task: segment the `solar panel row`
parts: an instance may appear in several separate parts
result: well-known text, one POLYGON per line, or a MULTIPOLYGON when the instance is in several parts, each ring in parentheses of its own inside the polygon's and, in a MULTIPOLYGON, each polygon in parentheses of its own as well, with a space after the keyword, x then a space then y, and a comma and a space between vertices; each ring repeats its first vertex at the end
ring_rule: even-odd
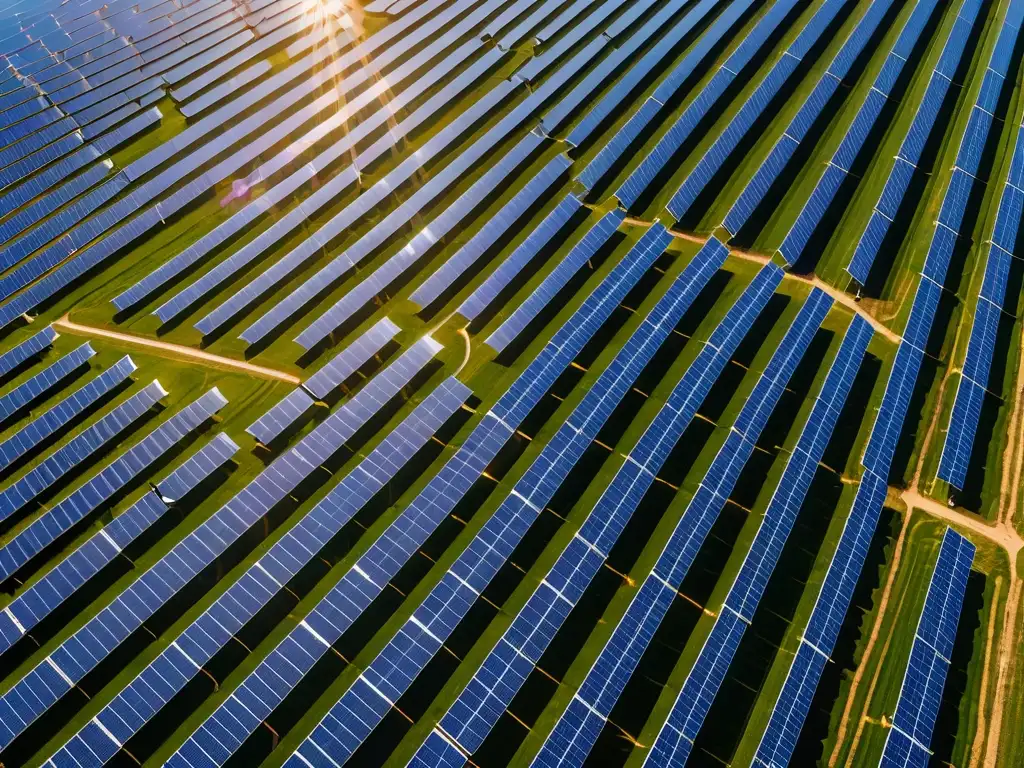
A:
MULTIPOLYGON (((858 370, 873 332, 869 322, 856 315, 847 332, 770 501, 752 544, 728 593, 714 625, 682 687, 670 713, 650 751, 647 761, 655 765, 683 764, 688 757, 698 733, 723 682, 748 625, 752 622, 759 603, 804 501, 858 370)), ((750 399, 758 397, 756 388, 750 399)))
POLYGON ((129 356, 125 356, 112 366, 67 397, 0 442, 0 470, 6 469, 32 451, 40 449, 42 443, 58 435, 85 412, 126 382, 136 367, 129 356))
MULTIPOLYGON (((134 733, 184 687, 224 645, 297 575, 364 505, 370 501, 463 404, 472 392, 452 377, 443 382, 363 461, 253 565, 95 718, 110 730, 90 726, 64 746, 63 753, 73 755, 98 754, 102 760, 109 760, 134 733), (159 699, 146 694, 150 690, 160 690, 159 699), (138 706, 139 696, 146 700, 145 709, 138 706), (97 750, 96 736, 106 737, 97 750)), ((232 746, 237 746, 261 721, 255 716, 269 690, 280 689, 280 681, 271 675, 272 685, 242 686, 213 717, 208 728, 197 733, 169 763, 190 764, 181 757, 204 750, 203 764, 222 764, 232 746)))
MULTIPOLYGON (((776 62, 744 104, 739 109, 721 134, 689 173, 669 202, 668 209, 676 219, 682 219, 690 210, 697 199, 758 121, 772 109, 778 94, 796 70, 802 59, 796 52, 812 49, 818 44, 845 3, 838 1, 821 5, 789 49, 776 62)), ((850 67, 863 51, 892 4, 892 0, 881 0, 870 4, 867 11, 847 38, 822 77, 822 81, 830 81, 825 87, 828 93, 809 97, 809 103, 824 103, 846 77, 850 67)), ((796 119, 812 122, 818 116, 801 110, 796 119)), ((821 86, 820 81, 814 92, 821 86)))
POLYGON ((544 279, 539 285, 486 340, 487 345, 500 352, 516 339, 579 270, 605 246, 617 231, 625 217, 625 211, 613 210, 603 216, 568 253, 564 258, 544 279))
POLYGON ((47 326, 13 348, 0 355, 0 377, 5 377, 13 371, 19 368, 32 358, 49 348, 58 337, 57 332, 53 330, 52 326, 47 326))
POLYGON ((922 152, 934 128, 943 103, 951 85, 951 78, 959 68, 970 33, 978 19, 981 3, 976 0, 965 0, 944 43, 939 62, 930 77, 929 83, 895 159, 891 170, 864 232, 846 269, 852 277, 862 284, 866 282, 891 223, 895 218, 914 174, 922 152))
MULTIPOLYGON (((441 348, 426 336, 373 380, 363 390, 280 457, 222 507, 171 549, 167 554, 23 678, 0 699, 0 747, 5 747, 157 611, 191 582, 333 454, 406 385, 441 348), (24 698, 30 690, 32 705, 25 707, 24 698), (56 674, 58 682, 53 686, 51 678, 56 674)), ((66 747, 73 753, 77 748, 75 738, 66 747)), ((90 726, 95 733, 97 717, 90 726)), ((130 720, 139 725, 139 715, 130 720)))
MULTIPOLYGON (((1019 129, 1007 180, 1002 189, 992 237, 988 244, 986 271, 976 308, 969 341, 937 475, 954 487, 962 489, 965 484, 986 390, 988 386, 1001 312, 1004 306, 1008 275, 1024 210, 1024 192, 1020 187, 1020 169, 1024 163, 1024 129, 1019 129)), ((954 219, 957 227, 964 214, 979 160, 1004 83, 1007 62, 994 60, 1001 46, 997 44, 958 153, 957 165, 951 187, 959 180, 964 182, 955 195, 947 193, 939 221, 949 226, 954 219), (1002 72, 992 70, 991 66, 1002 67, 1002 72), (960 170, 962 164, 967 165, 967 173, 960 170)), ((947 236, 948 243, 941 247, 933 241, 933 249, 942 252, 947 266, 955 244, 955 237, 947 236)), ((1010 16, 999 37, 1015 38, 1016 28, 1010 25, 1010 16)), ((936 240, 942 227, 936 227, 936 240)))
MULTIPOLYGON (((871 5, 787 127, 729 211, 722 225, 732 234, 737 234, 761 204, 800 143, 821 115, 847 75, 849 70, 873 35, 892 3, 871 5)), ((936 1, 924 0, 916 4, 888 55, 867 97, 846 135, 866 136, 886 99, 890 96, 904 65, 913 53, 926 24, 936 7, 936 1)), ((842 153, 856 155, 860 148, 848 146, 842 153)))
MULTIPOLYGON (((631 208, 704 119, 732 81, 740 76, 796 5, 795 0, 784 0, 771 6, 741 43, 654 147, 616 191, 615 195, 623 206, 631 208)), ((734 26, 750 5, 743 1, 730 5, 699 40, 693 50, 658 87, 641 109, 620 131, 579 177, 589 189, 610 169, 650 122, 675 95, 712 49, 734 26)))
POLYGON ((883 768, 912 766, 924 768, 932 759, 930 744, 950 663, 959 619, 975 549, 973 544, 951 528, 946 528, 913 642, 897 705, 880 763, 883 768))
POLYGON ((214 388, 169 418, 88 481, 50 509, 0 547, 0 582, 20 572, 49 546, 68 533, 88 516, 129 487, 137 477, 226 404, 226 399, 214 388))
MULTIPOLYGON (((754 445, 733 429, 723 445, 642 586, 638 590, 565 711, 561 715, 533 762, 537 765, 581 764, 588 756, 611 711, 676 595, 681 581, 728 496, 754 445)), ((647 430, 654 439, 631 453, 631 460, 623 468, 630 477, 630 507, 634 507, 660 470, 696 410, 781 281, 782 271, 776 265, 764 266, 712 334, 687 373, 647 430)), ((815 329, 831 306, 831 299, 820 292, 805 303, 776 354, 789 360, 781 363, 777 388, 767 396, 774 403, 815 331, 807 332, 808 325, 815 329)), ((583 595, 579 585, 565 581, 560 590, 573 605, 583 595)), ((609 552, 608 544, 588 537, 583 528, 579 535, 598 552, 609 552)), ((743 419, 761 405, 748 400, 738 418, 743 419)))
POLYGON ((0 614, 0 654, 4 653, 36 627, 143 534, 169 510, 168 503, 182 499, 232 457, 238 448, 225 434, 220 433, 159 483, 160 495, 149 491, 90 538, 7 606, 0 614), (173 494, 169 499, 163 494, 173 494))
MULTIPOLYGON (((561 591, 563 583, 585 584, 604 560, 600 553, 609 551, 617 535, 604 525, 622 527, 642 493, 633 492, 631 483, 622 483, 623 472, 635 464, 628 460, 577 533, 493 650, 413 760, 417 765, 432 761, 436 741, 452 737, 466 753, 474 753, 511 700, 535 663, 569 610, 562 602, 570 599, 561 591)), ((598 382, 610 379, 611 392, 630 386, 637 375, 727 257, 727 249, 712 238, 674 281, 598 382)), ((296 753, 314 764, 318 749, 337 760, 339 745, 348 737, 329 716, 296 753)), ((601 390, 596 386, 562 428, 568 438, 586 425, 585 413, 600 421, 610 417, 615 399, 605 407, 599 404, 601 390)), ((521 494, 535 496, 534 485, 544 494, 549 493, 533 473, 526 473, 521 494), (537 480, 527 488, 527 478, 537 480)), ((643 455, 645 443, 662 438, 648 429, 634 453, 643 455)), ((465 580, 473 590, 481 591, 471 570, 465 580)), ((566 452, 582 450, 573 440, 562 449, 566 452)))

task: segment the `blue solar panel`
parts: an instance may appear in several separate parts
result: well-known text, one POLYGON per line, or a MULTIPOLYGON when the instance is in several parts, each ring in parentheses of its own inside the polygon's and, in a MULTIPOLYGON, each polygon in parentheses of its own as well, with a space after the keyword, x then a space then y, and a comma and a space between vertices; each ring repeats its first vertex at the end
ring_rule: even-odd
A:
POLYGON ((617 209, 606 214, 600 219, 519 307, 487 338, 486 343, 499 352, 509 345, 549 303, 569 281, 613 236, 626 216, 624 211, 617 209))
POLYGON ((805 248, 827 212, 835 195, 848 176, 844 170, 833 164, 829 164, 781 245, 778 251, 789 265, 796 263, 804 253, 805 248))
POLYGON ((413 292, 409 299, 422 307, 428 307, 444 293, 501 238, 506 235, 525 213, 541 199, 573 163, 564 155, 557 155, 539 172, 471 238, 413 292))
POLYGON ((785 133, 775 144, 767 157, 744 188, 739 197, 730 209, 722 225, 732 234, 736 235, 765 197, 773 184, 786 165, 798 146, 798 142, 785 133))
MULTIPOLYGON (((55 667, 63 672, 62 681, 80 680, 155 612, 278 504, 321 464, 332 456, 437 353, 439 346, 426 336, 377 376, 368 385, 266 469, 184 539, 85 626, 65 642, 0 699, 6 731, 0 730, 0 745, 5 746, 74 685, 69 682, 50 688, 27 709, 20 704, 22 691, 39 687, 39 679, 55 667)), ((64 748, 72 755, 83 745, 76 736, 64 748)), ((137 726, 143 724, 134 717, 130 720, 137 726)), ((114 749, 108 740, 105 748, 114 749)))
POLYGON ((39 447, 40 443, 57 435, 84 412, 127 380, 136 367, 129 356, 125 356, 107 370, 27 424, 0 443, 0 470, 4 469, 39 447))
POLYGON ((788 765, 811 704, 820 676, 832 651, 866 556, 886 494, 886 482, 869 471, 862 476, 856 498, 818 596, 805 633, 775 705, 754 759, 754 764, 765 766, 788 765))
POLYGON ((96 353, 87 342, 0 397, 0 424, 4 423, 56 388, 64 380, 85 365, 96 353))
POLYGON ((172 416, 83 485, 9 540, 0 550, 0 580, 5 580, 19 571, 35 558, 48 546, 134 481, 137 476, 227 403, 216 387, 172 416))
POLYGON ((182 498, 231 458, 238 448, 225 434, 220 433, 159 483, 162 496, 149 491, 64 559, 48 573, 0 612, 0 654, 6 651, 64 602, 130 545, 168 511, 168 503, 182 498))
POLYGON ((0 377, 5 377, 12 371, 20 367, 27 361, 52 345, 59 335, 51 326, 47 326, 13 348, 0 355, 0 377))
POLYGON ((326 399, 357 371, 361 366, 378 353, 393 339, 400 329, 389 318, 383 318, 374 325, 303 383, 302 387, 319 400, 326 399))
POLYGON ((474 319, 490 306, 497 297, 509 287, 517 275, 543 250, 582 207, 581 200, 569 193, 533 231, 497 268, 459 307, 458 312, 469 320, 474 319))
POLYGON ((947 528, 941 546, 913 643, 899 698, 881 762, 883 766, 905 765, 909 751, 916 763, 926 762, 948 670, 968 577, 975 552, 974 545, 951 528, 947 528))

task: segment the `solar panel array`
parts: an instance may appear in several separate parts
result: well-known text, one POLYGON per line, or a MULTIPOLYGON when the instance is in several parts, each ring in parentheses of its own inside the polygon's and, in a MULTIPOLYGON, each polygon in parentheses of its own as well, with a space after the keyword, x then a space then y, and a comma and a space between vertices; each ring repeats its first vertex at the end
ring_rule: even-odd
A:
MULTIPOLYGON (((791 763, 862 574, 904 441, 927 456, 932 434, 910 434, 929 356, 942 369, 951 326, 947 271, 981 282, 956 398, 934 401, 952 411, 938 478, 964 485, 985 398, 995 405, 1002 383, 988 381, 1015 307, 1012 264, 1024 200, 1024 153, 1012 152, 982 270, 972 269, 983 183, 1001 172, 1005 123, 1018 144, 1024 134, 1006 81, 1017 81, 1024 1, 935 3, 678 0, 374 0, 360 7, 337 0, 16 0, 0 10, 0 520, 0 579, 12 594, 0 603, 0 761, 54 766, 156 761, 183 767, 258 763, 286 737, 288 768, 405 759, 418 766, 508 763, 583 765, 614 744, 617 759, 681 766, 711 732, 743 644, 759 638, 805 508, 818 504, 816 478, 857 486, 839 500, 787 632, 769 654, 786 677, 766 676, 724 758, 774 767, 791 763), (895 238, 913 236, 933 222, 919 280, 867 285, 895 238), (838 242, 863 223, 854 213, 867 175, 889 177, 848 266, 838 242), (713 235, 681 231, 705 204, 754 252, 732 251, 713 235), (691 168, 667 205, 674 229, 649 205, 680 167, 691 168), (688 584, 700 578, 721 609, 697 614, 688 584), (855 304, 831 268, 845 267, 871 301, 855 304), (676 668, 671 697, 647 671, 664 660, 676 668), (665 618, 692 610, 696 626, 677 639, 665 618), (821 254, 808 252, 827 219, 840 221, 821 254), (788 276, 779 265, 801 259, 817 274, 788 276), (712 531, 743 519, 743 535, 728 541, 712 531), (743 153, 751 178, 724 184, 743 153), (664 519, 645 520, 646 502, 667 505, 664 519), (844 429, 849 457, 826 455, 844 429), (882 399, 861 428, 870 386, 882 399), (731 550, 720 573, 702 562, 731 550), (263 447, 240 452, 243 430, 263 447), (582 658, 559 658, 566 641, 582 658), (989 67, 967 67, 980 50, 989 67)), ((927 758, 948 659, 970 556, 947 568, 941 555, 932 592, 956 593, 941 621, 922 618, 882 764, 920 764, 927 758)), ((934 494, 926 476, 911 490, 934 494)))
MULTIPOLYGON (((1024 182, 1019 168, 1024 160, 1024 143, 1020 130, 1011 156, 1010 174, 1003 185, 991 239, 988 244, 984 280, 980 289, 964 363, 947 431, 937 476, 959 489, 964 487, 985 394, 988 389, 998 326, 1005 304, 1007 283, 1012 256, 1015 252, 1024 203, 1024 182)), ((972 114, 973 124, 980 126, 965 135, 958 157, 958 169, 963 155, 965 164, 977 157, 986 140, 986 134, 981 126, 992 121, 981 117, 994 110, 1008 75, 1008 62, 995 58, 1001 47, 996 45, 972 114)), ((1015 36, 1017 27, 1005 26, 999 36, 1015 36)))
MULTIPOLYGON (((892 4, 883 3, 871 5, 795 115, 728 212, 722 225, 735 236, 764 200, 801 143, 840 90, 840 86, 848 76, 850 68, 862 53, 892 4)), ((927 1, 916 3, 893 46, 844 139, 843 157, 851 164, 860 150, 860 145, 870 132, 881 109, 900 79, 904 65, 913 54, 923 31, 937 4, 927 1)), ((816 223, 805 218, 800 226, 804 229, 813 229, 816 223)), ((784 251, 783 255, 791 264, 796 258, 784 251)))
POLYGON ((726 597, 714 626, 683 685, 672 709, 649 753, 647 762, 653 765, 681 764, 685 762, 748 626, 753 622, 758 605, 806 496, 859 369, 873 331, 868 322, 857 316, 848 330, 774 492, 754 540, 726 597))
POLYGON ((970 33, 978 20, 981 3, 974 0, 965 0, 960 7, 943 47, 941 56, 930 76, 927 88, 894 160, 893 166, 873 210, 867 225, 846 268, 852 277, 861 283, 865 283, 892 222, 895 220, 922 153, 934 129, 943 103, 952 84, 952 79, 960 68, 970 33))
POLYGON ((961 609, 976 548, 971 542, 951 528, 947 528, 943 538, 923 609, 920 616, 898 702, 880 765, 885 766, 927 766, 931 759, 930 743, 953 651, 961 609))

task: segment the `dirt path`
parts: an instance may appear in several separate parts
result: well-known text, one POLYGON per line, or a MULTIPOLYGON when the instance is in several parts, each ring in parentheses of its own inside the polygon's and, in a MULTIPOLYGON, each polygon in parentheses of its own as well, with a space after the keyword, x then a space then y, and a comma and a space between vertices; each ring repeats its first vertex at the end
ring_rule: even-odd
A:
POLYGON ((469 362, 471 354, 471 339, 465 328, 461 328, 456 332, 464 339, 465 345, 464 357, 460 365, 453 375, 458 376, 469 362))
POLYGON ((291 374, 242 361, 211 354, 194 348, 172 344, 142 337, 95 327, 87 326, 71 322, 66 315, 51 324, 57 329, 81 336, 108 338, 163 352, 173 356, 201 362, 211 367, 232 369, 246 372, 264 378, 275 379, 297 385, 302 382, 300 378, 291 374))
MULTIPOLYGON (((893 559, 889 567, 886 582, 880 600, 877 616, 866 646, 854 676, 842 715, 835 744, 828 763, 831 768, 837 764, 839 753, 849 725, 851 712, 855 698, 855 693, 860 684, 869 659, 878 640, 884 616, 890 597, 901 557, 904 552, 910 517, 909 511, 904 517, 897 539, 893 559)), ((850 749, 850 760, 854 755, 862 733, 868 708, 883 665, 875 665, 875 671, 870 683, 861 716, 857 720, 857 726, 850 749)), ((883 659, 886 652, 891 635, 887 635, 883 648, 883 659)))

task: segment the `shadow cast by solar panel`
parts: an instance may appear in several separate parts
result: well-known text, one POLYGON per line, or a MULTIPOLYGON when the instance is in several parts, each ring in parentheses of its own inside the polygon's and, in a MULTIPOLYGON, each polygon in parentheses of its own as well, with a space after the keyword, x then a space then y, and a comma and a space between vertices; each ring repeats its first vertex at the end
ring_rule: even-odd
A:
POLYGON ((48 348, 41 351, 26 358, 0 377, 0 386, 5 386, 8 382, 12 381, 42 362, 48 355, 48 348))
POLYGON ((840 471, 845 469, 853 452, 861 428, 865 420, 865 414, 870 413, 871 398, 882 372, 882 360, 867 352, 851 385, 846 404, 840 414, 821 459, 822 464, 840 471))
POLYGON ((581 207, 538 251, 535 257, 529 260, 518 273, 477 316, 468 326, 468 331, 475 335, 480 333, 488 323, 492 320, 523 286, 528 285, 559 248, 590 214, 589 210, 581 207))
MULTIPOLYGON (((699 93, 698 84, 708 73, 714 71, 713 65, 722 53, 736 42, 743 27, 761 9, 756 4, 743 13, 732 27, 732 32, 710 48, 700 63, 681 84, 659 112, 657 117, 644 126, 630 145, 619 152, 608 170, 584 197, 586 202, 599 203, 618 187, 616 183, 628 166, 643 159, 645 153, 644 148, 666 123, 671 124, 676 119, 671 114, 683 103, 699 93)), ((705 115, 676 153, 666 161, 659 174, 652 180, 644 194, 637 199, 631 210, 642 211, 647 207, 679 165, 676 161, 686 157, 706 134, 706 130, 725 112, 748 78, 737 77, 718 99, 715 110, 705 115)), ((765 40, 742 74, 754 72, 770 59, 780 38, 805 8, 807 3, 797 3, 795 7, 765 40)))
MULTIPOLYGON (((82 480, 92 476, 94 470, 109 463, 113 457, 107 452, 115 443, 124 445, 135 442, 149 432, 148 427, 156 424, 167 409, 162 403, 156 403, 137 420, 130 424, 99 450, 93 452, 71 467, 69 471, 62 475, 33 498, 31 503, 26 505, 15 514, 0 522, 0 534, 5 533, 27 517, 36 515, 42 509, 47 509, 51 502, 64 497, 68 489, 79 485, 82 480)), ((12 586, 6 581, 0 584, 0 592, 9 590, 12 586)))
POLYGON ((864 618, 874 607, 872 595, 882 584, 885 573, 891 562, 891 555, 886 555, 894 546, 901 525, 899 513, 887 507, 882 507, 879 523, 871 540, 862 570, 831 656, 831 663, 826 664, 809 709, 807 719, 798 739, 791 760, 792 765, 814 765, 824 758, 824 746, 833 730, 831 726, 832 714, 841 706, 845 696, 846 682, 857 668, 857 646, 862 641, 866 630, 864 618))
MULTIPOLYGON (((40 568, 61 552, 82 533, 97 521, 105 516, 109 518, 109 510, 117 505, 134 490, 145 484, 145 477, 139 474, 105 499, 100 505, 83 516, 78 522, 62 531, 54 540, 25 562, 0 584, 0 591, 11 591, 13 585, 24 584, 26 580, 40 568)), ((161 476, 165 470, 177 464, 179 458, 190 452, 190 447, 203 439, 216 424, 212 418, 207 420, 180 438, 147 467, 147 472, 154 473, 150 476, 161 476)), ((137 432, 146 418, 130 426, 129 431, 137 432)), ((156 415, 152 411, 146 415, 151 419, 156 415)), ((128 442, 126 437, 121 441, 128 442)))
MULTIPOLYGON (((973 570, 968 575, 963 605, 956 633, 956 637, 930 746, 933 752, 929 765, 933 768, 954 764, 954 753, 958 746, 968 747, 969 743, 958 745, 959 726, 964 719, 970 719, 974 701, 971 686, 970 664, 979 650, 979 631, 982 626, 987 577, 979 571, 973 570)), ((994 621, 994 615, 988 619, 994 621)))
MULTIPOLYGON (((779 112, 804 83, 809 71, 828 46, 839 28, 852 11, 855 4, 851 4, 838 14, 831 25, 822 33, 816 45, 811 48, 746 132, 696 198, 677 225, 687 230, 696 230, 709 209, 729 182, 736 170, 752 153, 779 112)), ((783 174, 793 180, 811 152, 817 139, 846 103, 849 89, 841 86, 828 101, 790 159, 783 174)), ((901 10, 899 3, 893 3, 878 25, 874 34, 865 43, 860 54, 852 63, 844 82, 856 82, 901 10)), ((772 196, 771 191, 789 188, 778 186, 778 179, 758 208, 763 208, 765 200, 771 200, 776 206, 781 196, 772 196)), ((814 87, 809 81, 806 85, 814 87)))
POLYGON ((586 266, 573 275, 566 283, 543 307, 529 322, 514 340, 509 343, 495 358, 495 362, 508 367, 516 359, 537 336, 539 331, 554 319, 582 290, 586 283, 625 239, 626 235, 617 231, 595 253, 586 266))
POLYGON ((928 427, 932 418, 931 414, 923 413, 929 391, 936 386, 944 372, 945 365, 927 355, 922 360, 920 369, 908 407, 903 429, 896 444, 887 480, 890 485, 906 487, 906 479, 917 440, 928 427))
POLYGON ((771 669, 778 658, 789 659, 789 654, 782 646, 814 570, 815 563, 837 509, 843 489, 841 478, 819 465, 795 522, 793 534, 788 537, 761 599, 718 692, 695 740, 689 764, 696 766, 718 766, 729 763, 734 757, 771 669))
MULTIPOLYGON (((933 129, 923 146, 914 173, 899 205, 896 215, 878 249, 878 257, 873 260, 866 283, 861 287, 862 295, 873 298, 882 297, 889 282, 900 249, 915 221, 914 215, 922 201, 930 178, 936 170, 935 166, 947 137, 945 130, 933 129)), ((969 73, 973 58, 985 27, 985 23, 975 23, 967 40, 953 82, 959 84, 965 81, 969 73)), ((963 93, 962 89, 950 88, 946 93, 935 118, 934 125, 948 127, 953 124, 958 102, 963 93)), ((978 16, 980 21, 988 15, 993 0, 983 0, 978 16)), ((1014 53, 1012 67, 1017 68, 1021 55, 1021 39, 1014 53)), ((999 103, 1005 110, 1005 104, 1001 99, 999 103)), ((865 143, 869 146, 877 146, 869 141, 865 143)))
POLYGON ((31 655, 128 573, 135 571, 135 561, 162 539, 183 523, 199 504, 219 487, 229 475, 237 469, 237 465, 230 462, 215 471, 185 496, 171 505, 172 513, 163 515, 123 549, 120 554, 74 591, 73 599, 63 600, 0 657, 0 679, 10 674, 31 655))
MULTIPOLYGON (((87 374, 90 369, 88 359, 76 368, 64 375, 51 387, 39 390, 37 396, 24 402, 19 408, 7 414, 6 418, 0 418, 0 429, 5 429, 24 417, 30 416, 34 406, 44 399, 54 401, 63 393, 67 393, 73 383, 87 374)), ((6 387, 3 393, 4 397, 18 387, 6 387)), ((37 457, 38 451, 32 451, 37 457)), ((9 472, 5 468, 5 475, 9 472)), ((40 372, 34 371, 33 375, 40 372)))
MULTIPOLYGON (((337 568, 366 534, 369 527, 390 509, 394 509, 395 502, 420 479, 471 415, 461 409, 435 433, 439 440, 429 440, 360 511, 288 583, 233 637, 236 641, 222 648, 203 668, 213 677, 200 675, 192 679, 166 707, 132 737, 120 754, 144 760, 180 726, 215 689, 214 680, 222 681, 245 660, 258 645, 295 610, 300 600, 319 584, 337 573, 337 568)), ((396 587, 387 590, 353 625, 336 646, 337 653, 326 653, 266 722, 279 735, 286 733, 308 710, 309 703, 321 695, 347 666, 342 657, 352 659, 391 616, 411 587, 397 582, 401 577, 422 576, 433 564, 433 560, 421 556, 396 577, 396 587)), ((275 736, 266 728, 258 728, 247 740, 227 765, 255 765, 276 745, 275 736)))

